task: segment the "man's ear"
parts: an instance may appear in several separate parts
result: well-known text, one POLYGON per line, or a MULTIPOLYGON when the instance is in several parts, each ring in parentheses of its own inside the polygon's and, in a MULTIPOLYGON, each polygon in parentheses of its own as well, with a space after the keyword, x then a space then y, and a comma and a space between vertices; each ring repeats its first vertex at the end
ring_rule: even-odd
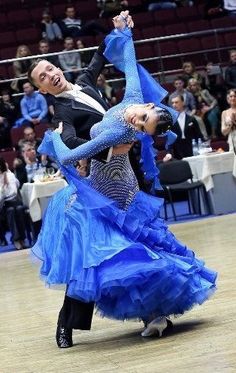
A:
POLYGON ((48 93, 48 92, 44 90, 41 88, 38 89, 38 91, 43 94, 44 94, 44 95, 48 93))

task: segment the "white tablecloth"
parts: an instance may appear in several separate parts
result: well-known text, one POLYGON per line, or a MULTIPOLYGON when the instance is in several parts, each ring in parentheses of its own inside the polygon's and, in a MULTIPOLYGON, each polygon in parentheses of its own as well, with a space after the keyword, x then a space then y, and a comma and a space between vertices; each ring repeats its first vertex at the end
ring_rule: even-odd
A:
POLYGON ((201 155, 189 157, 182 159, 188 162, 191 168, 194 180, 199 180, 203 182, 207 191, 211 190, 214 186, 212 175, 220 174, 224 173, 231 172, 234 177, 236 177, 236 157, 233 152, 217 153, 212 152, 206 155, 201 155))
POLYGON ((40 203, 40 198, 49 197, 59 190, 65 187, 68 183, 63 179, 58 179, 53 181, 47 182, 42 182, 26 183, 22 185, 21 192, 23 202, 29 209, 30 215, 33 222, 41 220, 42 214, 40 203))

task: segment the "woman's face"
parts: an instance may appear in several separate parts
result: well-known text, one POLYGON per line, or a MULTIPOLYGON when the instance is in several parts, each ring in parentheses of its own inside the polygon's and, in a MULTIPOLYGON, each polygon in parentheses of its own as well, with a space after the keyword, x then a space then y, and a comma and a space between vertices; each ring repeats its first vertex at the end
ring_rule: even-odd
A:
POLYGON ((24 46, 23 46, 19 48, 19 55, 20 57, 24 57, 28 56, 28 49, 24 46))
POLYGON ((229 92, 227 96, 227 100, 229 105, 231 106, 229 107, 236 107, 236 92, 232 90, 232 91, 229 92))
POLYGON ((193 68, 191 64, 190 63, 183 66, 184 73, 185 72, 187 74, 191 74, 193 72, 193 68))
POLYGON ((124 115, 125 121, 133 125, 137 130, 145 132, 149 134, 150 135, 154 135, 158 122, 158 115, 155 109, 155 105, 152 103, 147 104, 133 105, 127 108, 124 115))

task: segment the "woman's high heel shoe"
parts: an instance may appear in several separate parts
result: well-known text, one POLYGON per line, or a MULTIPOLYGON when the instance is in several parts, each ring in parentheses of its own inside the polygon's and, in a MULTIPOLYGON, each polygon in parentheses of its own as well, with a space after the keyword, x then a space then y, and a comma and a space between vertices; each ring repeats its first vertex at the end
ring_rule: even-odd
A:
POLYGON ((142 337, 150 337, 158 334, 160 338, 162 335, 163 331, 170 327, 172 327, 172 322, 165 317, 158 317, 149 323, 145 329, 141 334, 142 337))

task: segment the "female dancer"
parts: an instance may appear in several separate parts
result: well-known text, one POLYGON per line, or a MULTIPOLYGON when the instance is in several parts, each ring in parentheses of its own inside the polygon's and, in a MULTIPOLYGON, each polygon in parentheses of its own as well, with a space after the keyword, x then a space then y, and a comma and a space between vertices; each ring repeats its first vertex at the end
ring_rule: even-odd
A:
MULTIPOLYGON (((204 267, 204 263, 196 258, 193 252, 180 243, 168 229, 162 219, 157 217, 162 200, 138 191, 134 175, 127 159, 124 159, 127 175, 115 197, 117 204, 94 190, 109 195, 110 188, 106 184, 106 175, 92 163, 90 179, 86 183, 79 179, 71 163, 79 159, 89 158, 101 150, 110 146, 139 139, 142 145, 142 160, 146 178, 155 180, 156 187, 158 174, 155 164, 151 136, 157 129, 163 131, 169 128, 176 116, 175 112, 160 103, 165 91, 136 63, 133 43, 130 30, 126 28, 122 31, 114 30, 106 39, 105 57, 126 73, 126 91, 122 103, 112 108, 104 115, 104 119, 93 127, 91 133, 92 140, 70 151, 60 139, 61 126, 56 132, 46 132, 40 151, 55 156, 71 186, 56 194, 49 205, 38 240, 32 250, 34 254, 42 260, 41 274, 49 286, 63 284, 67 285, 67 295, 87 302, 95 301, 98 310, 102 315, 122 320, 136 318, 147 320, 148 324, 142 335, 149 336, 158 332, 160 336, 167 325, 166 317, 183 313, 194 305, 203 303, 215 289, 216 273, 204 267), (124 65, 118 58, 123 50, 124 65), (56 233, 52 232, 53 222, 56 227, 56 233)), ((171 142, 171 133, 167 130, 167 137, 171 142)), ((115 167, 112 171, 115 179, 115 167)))

